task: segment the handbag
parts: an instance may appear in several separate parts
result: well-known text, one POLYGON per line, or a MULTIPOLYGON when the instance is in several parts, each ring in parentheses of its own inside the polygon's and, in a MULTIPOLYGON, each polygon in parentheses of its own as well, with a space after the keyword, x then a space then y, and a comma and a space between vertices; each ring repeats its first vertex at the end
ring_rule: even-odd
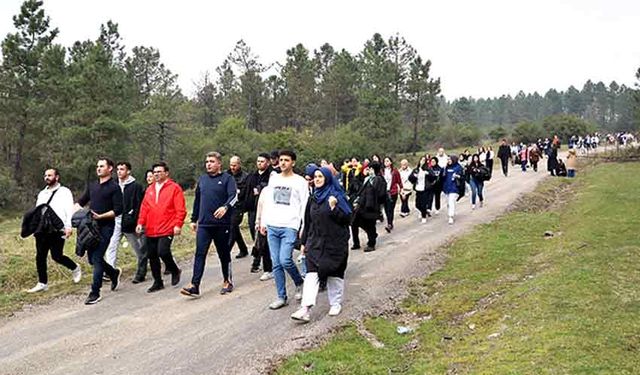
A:
POLYGON ((58 189, 55 189, 52 193, 47 202, 39 205, 31 209, 24 214, 21 227, 21 237, 25 238, 33 234, 40 233, 54 233, 64 229, 64 224, 50 206, 50 204, 58 189))

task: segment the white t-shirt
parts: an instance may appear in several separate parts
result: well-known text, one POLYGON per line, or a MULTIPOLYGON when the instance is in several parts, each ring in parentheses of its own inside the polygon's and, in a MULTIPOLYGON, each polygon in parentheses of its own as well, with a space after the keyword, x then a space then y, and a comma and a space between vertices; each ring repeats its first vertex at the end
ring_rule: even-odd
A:
POLYGON ((291 228, 297 230, 302 229, 306 207, 309 196, 309 190, 307 181, 302 177, 295 174, 286 178, 281 174, 275 174, 270 177, 268 185, 261 194, 261 198, 264 197, 261 221, 266 226, 291 228))
POLYGON ((51 189, 46 188, 39 192, 37 199, 36 206, 47 203, 51 195, 54 191, 58 190, 51 201, 50 206, 56 214, 62 221, 66 229, 72 229, 71 221, 73 213, 73 207, 74 203, 71 191, 67 188, 58 184, 51 189))
POLYGON ((442 168, 446 168, 447 166, 448 156, 445 154, 441 155, 443 156, 437 155, 436 156, 438 159, 438 165, 442 168))

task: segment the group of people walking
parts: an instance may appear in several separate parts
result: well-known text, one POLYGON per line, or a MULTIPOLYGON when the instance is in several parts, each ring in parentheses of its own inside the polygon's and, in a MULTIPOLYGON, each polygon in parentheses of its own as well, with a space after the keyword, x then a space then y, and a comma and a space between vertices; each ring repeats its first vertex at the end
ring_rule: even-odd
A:
MULTIPOLYGON (((441 147, 435 155, 423 155, 414 167, 404 158, 397 169, 392 157, 375 155, 361 160, 354 156, 337 168, 326 160, 306 166, 301 174, 296 173, 296 153, 290 150, 259 154, 256 159, 256 169, 247 174, 238 156, 231 157, 228 170, 224 170, 222 156, 216 152, 206 154, 204 162, 206 173, 199 177, 195 186, 190 228, 196 234, 192 279, 179 290, 182 295, 192 298, 200 298, 208 250, 213 242, 221 265, 222 281, 219 294, 228 294, 234 291, 231 250, 236 243, 239 250, 237 258, 252 255, 250 273, 262 272, 260 281, 275 280, 276 297, 268 308, 278 309, 288 305, 287 274, 294 284, 294 299, 300 302, 300 308, 290 316, 300 322, 309 322, 311 308, 315 306, 319 291, 326 289, 330 305, 329 316, 341 313, 344 293, 344 277, 348 261, 350 238, 352 252, 361 248, 359 232, 364 229, 367 240, 364 252, 375 251, 378 237, 377 222, 383 222, 387 233, 394 231, 396 205, 400 200, 400 219, 411 216, 413 202, 421 223, 440 213, 442 194, 446 202, 448 224, 454 224, 457 204, 467 191, 471 192, 471 208, 482 207, 485 201, 484 185, 492 176, 494 154, 490 147, 481 147, 472 155, 468 150, 458 155, 447 155, 441 147), (240 229, 245 213, 253 246, 250 253, 240 229), (294 249, 299 249, 304 259, 299 268, 293 258, 294 249)), ((36 206, 55 213, 63 224, 36 230, 38 284, 28 291, 32 293, 48 290, 46 258, 49 250, 54 260, 71 270, 74 283, 81 280, 82 273, 79 265, 63 254, 64 241, 72 234, 72 225, 77 228, 76 254, 82 255, 86 252, 93 276, 90 292, 84 303, 91 305, 101 301, 102 281, 108 281, 113 292, 121 285, 122 270, 117 266, 118 248, 124 236, 137 255, 137 269, 131 281, 136 284, 146 281, 149 266, 153 281, 146 291, 153 294, 165 288, 164 276, 170 276, 170 285, 177 286, 182 282, 182 271, 174 259, 171 249, 175 236, 180 236, 187 213, 183 189, 170 178, 169 165, 164 162, 155 163, 145 174, 145 182, 141 184, 132 175, 131 163, 125 162, 115 163, 108 158, 99 158, 96 164, 96 178, 74 204, 72 192, 61 184, 59 170, 49 167, 43 176, 46 186, 39 194, 36 206)), ((497 156, 502 160, 504 141, 497 156)))

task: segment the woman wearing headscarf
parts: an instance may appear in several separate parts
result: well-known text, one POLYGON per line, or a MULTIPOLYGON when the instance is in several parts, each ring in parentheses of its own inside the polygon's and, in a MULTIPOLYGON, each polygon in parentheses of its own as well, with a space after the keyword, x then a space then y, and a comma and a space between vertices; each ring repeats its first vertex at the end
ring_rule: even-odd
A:
POLYGON ((306 266, 307 270, 300 309, 291 315, 292 319, 304 322, 310 321, 310 309, 315 305, 321 281, 326 281, 330 308, 329 315, 334 316, 340 313, 342 306, 342 300, 344 289, 344 274, 346 269, 348 256, 349 226, 351 219, 352 209, 342 188, 331 172, 329 168, 323 167, 314 171, 313 176, 314 187, 307 204, 305 215, 305 226, 301 237, 302 249, 306 256, 306 266))
POLYGON ((455 208, 456 202, 460 194, 460 185, 461 181, 464 190, 464 170, 458 162, 458 157, 454 155, 451 155, 448 160, 447 165, 443 173, 443 191, 447 197, 448 219, 449 224, 454 224, 455 208))
POLYGON ((365 247, 364 252, 374 251, 375 249, 377 235, 376 228, 376 221, 380 213, 379 209, 386 196, 386 184, 384 180, 380 175, 381 164, 372 161, 363 171, 365 178, 360 189, 353 202, 354 212, 354 219, 353 226, 357 228, 353 239, 354 247, 360 243, 358 233, 359 227, 366 231, 368 239, 367 246, 365 247))

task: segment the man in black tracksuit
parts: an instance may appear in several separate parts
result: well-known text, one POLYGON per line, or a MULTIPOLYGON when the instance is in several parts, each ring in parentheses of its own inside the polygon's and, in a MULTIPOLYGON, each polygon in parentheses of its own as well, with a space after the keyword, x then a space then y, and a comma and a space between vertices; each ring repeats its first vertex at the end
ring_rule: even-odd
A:
POLYGON ((507 143, 506 139, 502 139, 501 145, 499 146, 498 153, 497 155, 501 162, 502 170, 503 173, 505 177, 508 175, 508 166, 509 158, 511 158, 511 149, 509 145, 507 143))
POLYGON ((262 153, 257 156, 256 165, 257 169, 253 172, 249 174, 246 181, 244 201, 244 209, 248 214, 248 222, 249 228, 254 244, 252 252, 253 260, 251 270, 254 273, 259 271, 260 263, 262 258, 264 272, 270 274, 272 270, 272 264, 266 236, 256 232, 256 218, 258 201, 261 191, 268 185, 270 176, 273 170, 270 164, 270 155, 266 153, 262 153))
POLYGON ((245 257, 248 255, 247 245, 246 245, 241 233, 240 228, 243 218, 244 210, 244 202, 246 182, 248 174, 241 169, 241 160, 237 155, 230 158, 230 167, 227 173, 233 176, 236 184, 238 200, 234 208, 234 211, 232 219, 232 238, 230 247, 233 248, 234 243, 238 243, 239 253, 236 257, 238 259, 245 257))

